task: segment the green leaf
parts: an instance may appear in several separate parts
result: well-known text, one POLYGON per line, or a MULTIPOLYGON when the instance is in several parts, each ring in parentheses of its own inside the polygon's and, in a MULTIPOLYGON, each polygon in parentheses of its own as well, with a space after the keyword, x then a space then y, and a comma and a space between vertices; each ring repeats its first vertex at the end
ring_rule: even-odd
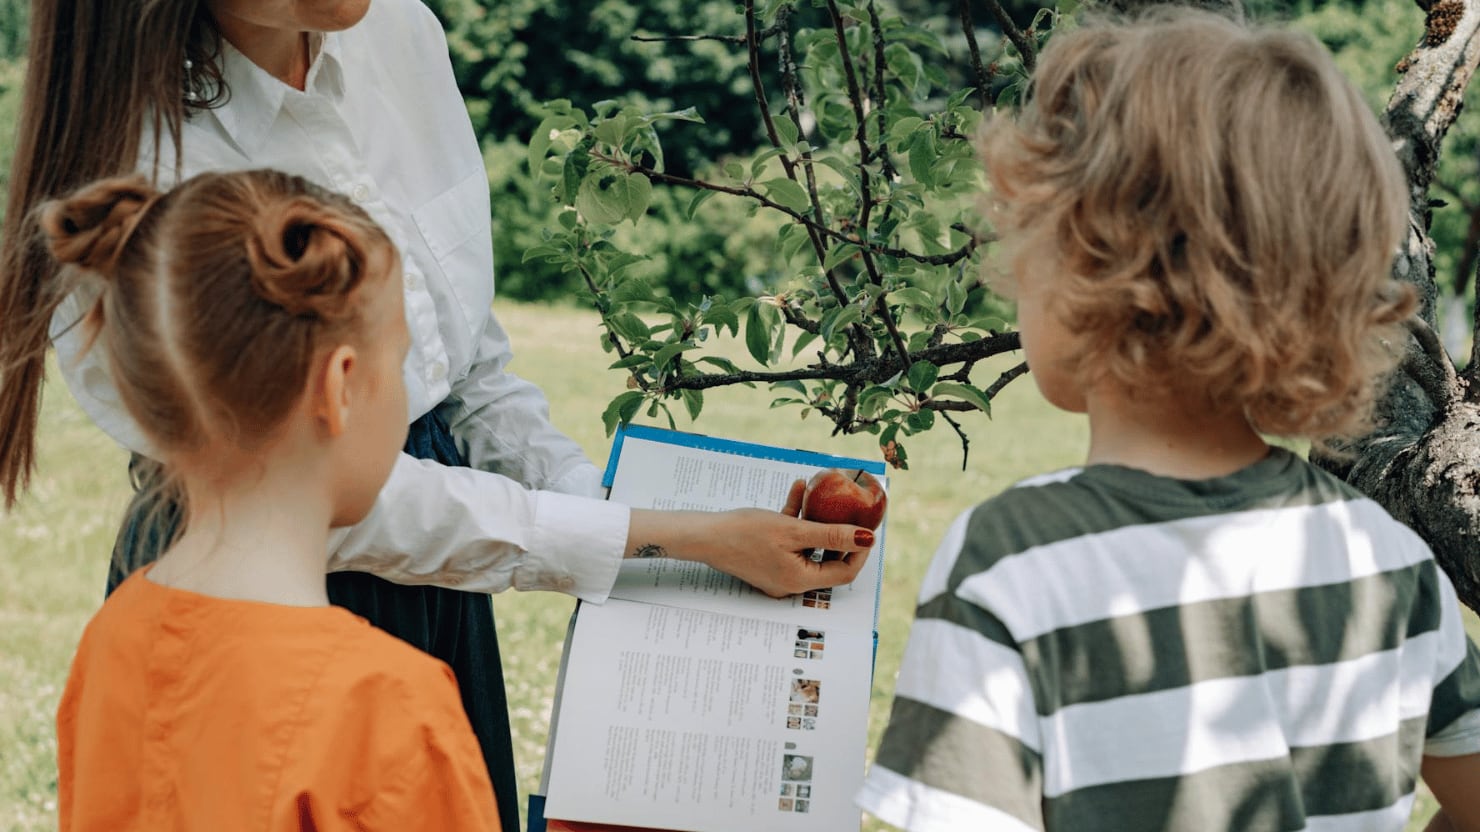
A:
POLYGON ((834 333, 862 319, 862 312, 857 306, 850 304, 846 306, 835 308, 824 314, 820 324, 819 335, 826 342, 831 341, 834 333))
POLYGON ((590 150, 594 145, 594 140, 588 135, 576 148, 566 155, 562 165, 561 184, 559 189, 562 202, 566 205, 574 205, 591 162, 590 150))
POLYGON ((671 343, 661 348, 654 356, 653 360, 654 364, 660 371, 669 364, 674 357, 686 350, 696 348, 698 345, 692 342, 682 342, 680 343, 671 343))
POLYGON ((630 341, 635 341, 646 339, 650 332, 649 327, 637 316, 629 312, 623 312, 608 317, 607 322, 608 326, 620 336, 630 341))
POLYGON ((901 146, 905 139, 913 136, 924 124, 924 120, 915 116, 908 116, 896 120, 890 125, 888 136, 890 144, 896 146, 901 146))
POLYGON ((762 311, 770 308, 759 303, 752 306, 748 312, 745 328, 746 345, 752 357, 759 363, 763 365, 767 365, 770 355, 771 336, 770 323, 762 311))
POLYGON ((622 303, 638 301, 651 301, 655 293, 651 281, 643 277, 634 277, 618 281, 609 292, 609 297, 615 302, 622 303))
POLYGON ((703 408, 703 391, 695 389, 685 389, 680 391, 680 395, 686 408, 691 420, 696 420, 703 408))
POLYGON ((970 385, 953 382, 939 382, 930 391, 930 397, 935 398, 950 396, 971 403, 990 417, 991 411, 991 404, 983 392, 970 385))
POLYGON ((762 183, 766 189, 766 195, 775 202, 798 213, 803 213, 809 210, 811 206, 809 197, 805 189, 795 181, 784 177, 778 177, 762 183))
POLYGON ((542 244, 544 245, 533 246, 525 251, 522 258, 522 262, 528 262, 532 260, 545 258, 552 259, 568 254, 568 250, 562 246, 554 244, 542 244))
POLYGON ((618 116, 598 122, 593 128, 593 134, 597 140, 615 148, 619 148, 623 146, 628 138, 630 122, 625 116, 618 116))
POLYGON ((917 361, 909 368, 907 380, 911 389, 917 392, 926 392, 935 382, 939 373, 939 368, 934 364, 928 361, 917 361))
POLYGON ((698 208, 705 202, 714 196, 716 192, 709 190, 699 190, 688 203, 684 210, 684 215, 687 220, 692 221, 698 208))
POLYGON ((736 374, 740 372, 740 368, 732 361, 726 358, 715 356, 704 356, 697 359, 696 363, 709 363, 720 369, 722 372, 736 374))
POLYGON ((624 424, 629 423, 641 405, 644 395, 641 391, 626 391, 612 400, 602 414, 602 418, 607 436, 611 436, 619 423, 624 424))
POLYGON ((961 285, 961 281, 953 279, 946 284, 947 308, 951 315, 960 314, 965 304, 967 290, 961 285))
POLYGON ((861 246, 850 243, 839 243, 829 252, 823 264, 824 271, 830 271, 842 263, 851 259, 861 251, 861 246))
POLYGON ((922 410, 910 414, 906 418, 906 425, 911 433, 919 433, 927 431, 934 425, 935 419, 935 412, 931 410, 922 410))
POLYGON ((651 197, 651 183, 645 176, 608 171, 596 176, 587 178, 581 183, 576 199, 576 207, 589 222, 613 226, 625 219, 637 220, 645 213, 651 197))
POLYGON ((933 188, 937 184, 933 172, 933 166, 939 155, 938 145, 934 138, 933 134, 918 135, 911 145, 908 155, 909 166, 912 176, 920 183, 933 188))
POLYGON ((532 134, 528 149, 527 159, 531 174, 538 179, 542 165, 552 142, 552 134, 575 125, 575 119, 567 115, 552 115, 541 121, 532 134))
POLYGON ((767 164, 770 160, 779 156, 784 152, 782 148, 772 147, 760 153, 752 161, 750 167, 752 178, 758 178, 765 170, 767 164))
POLYGON ((923 309, 932 310, 938 306, 938 302, 928 293, 921 289, 914 287, 906 287, 889 292, 889 300, 894 303, 923 309))
POLYGON ((1016 107, 1019 103, 1021 95, 1022 81, 1016 81, 1003 88, 998 94, 995 103, 999 108, 1016 107))
POLYGON ((702 321, 706 324, 713 325, 717 333, 725 328, 729 328, 732 335, 738 335, 739 329, 739 319, 736 311, 726 304, 722 303, 712 306, 702 314, 702 321))
POLYGON ((626 369, 648 363, 652 360, 650 356, 643 354, 632 354, 611 364, 608 369, 626 369))
POLYGON ((865 389, 858 395, 857 408, 859 415, 865 418, 872 418, 883 404, 889 400, 894 391, 890 388, 881 386, 872 386, 865 389))
POLYGON ((703 124, 704 120, 695 107, 688 107, 681 110, 650 114, 644 118, 650 122, 665 120, 683 121, 703 124))
POLYGON ((915 95, 922 95, 928 88, 928 84, 924 82, 924 65, 919 55, 901 43, 894 43, 887 46, 885 50, 886 63, 890 71, 915 95))
POLYGON ((791 354, 794 358, 803 349, 818 338, 817 334, 805 331, 801 331, 794 342, 791 354))
POLYGON ((773 121, 779 139, 783 146, 788 147, 796 144, 800 134, 799 130, 795 122, 787 115, 778 115, 773 121))

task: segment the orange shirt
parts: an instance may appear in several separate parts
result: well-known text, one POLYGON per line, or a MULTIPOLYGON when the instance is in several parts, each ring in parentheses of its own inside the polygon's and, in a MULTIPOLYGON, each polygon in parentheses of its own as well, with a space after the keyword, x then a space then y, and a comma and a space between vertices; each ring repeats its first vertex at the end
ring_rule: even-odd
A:
POLYGON ((487 772, 449 667, 341 609, 293 607, 216 598, 153 584, 140 571, 121 585, 87 625, 58 712, 59 807, 61 830, 220 830, 493 830, 500 825, 487 772))

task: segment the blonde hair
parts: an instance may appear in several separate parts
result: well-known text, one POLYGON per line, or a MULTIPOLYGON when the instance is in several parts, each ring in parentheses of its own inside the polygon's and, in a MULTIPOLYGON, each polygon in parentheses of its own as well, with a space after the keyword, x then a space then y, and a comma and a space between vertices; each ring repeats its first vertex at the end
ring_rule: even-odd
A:
POLYGON ((1107 381, 1135 389, 1202 397, 1219 408, 1239 408, 1258 431, 1316 438, 1360 432, 1370 421, 1373 400, 1395 359, 1381 342, 1401 338, 1400 323, 1415 308, 1412 290, 1391 279, 1391 262, 1408 224, 1407 184, 1388 140, 1361 98, 1316 41, 1300 33, 1250 28, 1214 15, 1184 9, 1127 22, 1095 21, 1055 37, 1039 58, 1030 99, 1017 119, 992 119, 979 143, 990 185, 989 211, 1008 248, 1008 290, 1029 275, 1053 275, 1053 311, 1079 340, 1076 375, 1085 386, 1107 381))

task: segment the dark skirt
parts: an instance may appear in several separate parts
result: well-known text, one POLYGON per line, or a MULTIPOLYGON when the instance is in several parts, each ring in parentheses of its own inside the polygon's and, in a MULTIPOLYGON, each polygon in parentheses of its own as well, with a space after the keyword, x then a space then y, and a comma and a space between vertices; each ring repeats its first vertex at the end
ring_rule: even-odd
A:
MULTIPOLYGON (((517 832, 520 828, 510 722, 490 595, 426 586, 401 586, 367 573, 337 572, 327 575, 329 601, 363 617, 376 626, 450 665, 457 679, 464 706, 487 763, 505 832, 517 832)), ((130 475, 137 494, 128 509, 114 550, 107 588, 109 594, 133 570, 156 559, 171 541, 178 527, 179 509, 172 504, 159 505, 161 498, 150 488, 158 472, 157 464, 136 455, 130 463, 130 475)), ((452 466, 466 466, 444 421, 433 412, 411 424, 405 451, 412 456, 452 466)))

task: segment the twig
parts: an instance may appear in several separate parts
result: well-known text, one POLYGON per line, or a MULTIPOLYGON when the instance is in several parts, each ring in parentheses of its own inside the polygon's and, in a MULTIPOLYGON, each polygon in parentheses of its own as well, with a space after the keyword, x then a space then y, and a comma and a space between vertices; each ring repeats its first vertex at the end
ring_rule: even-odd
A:
POLYGON ((958 436, 960 440, 962 448, 962 471, 966 471, 968 462, 970 440, 960 426, 948 413, 942 412, 941 417, 951 426, 958 436))
MULTIPOLYGON (((835 363, 786 371, 754 371, 742 370, 731 373, 705 373, 683 376, 672 380, 666 389, 705 389, 743 383, 769 383, 797 380, 833 379, 852 385, 883 382, 896 373, 897 364, 892 360, 869 358, 845 364, 835 363)), ((909 362, 926 361, 940 366, 981 359, 1020 349, 1018 334, 1014 331, 967 342, 951 343, 910 353, 909 362)), ((1025 364, 1007 372, 983 392, 989 400, 1009 382, 1027 370, 1025 364)))
MULTIPOLYGON (((773 147, 781 148, 781 143, 769 105, 760 73, 759 36, 756 27, 754 0, 744 0, 748 68, 756 100, 768 138, 773 147)), ((804 224, 820 267, 826 260, 826 246, 821 236, 828 231, 814 187, 811 192, 816 221, 808 220, 800 214, 770 203, 804 224)), ((834 270, 824 270, 824 278, 835 298, 843 305, 850 300, 834 270)), ((872 341, 860 324, 854 324, 848 328, 848 339, 855 352, 865 350, 864 343, 872 341)), ((784 151, 779 157, 787 177, 800 185, 794 163, 784 151)), ((778 12, 777 25, 784 29, 790 13, 790 6, 783 6, 778 12)), ((795 125, 800 129, 800 122, 795 125)))
MULTIPOLYGON (((598 306, 598 313, 601 317, 607 340, 613 347, 615 352, 624 360, 634 354, 625 346, 617 336, 610 325, 606 313, 598 306)), ((578 268, 593 298, 601 298, 602 294, 589 270, 584 265, 577 263, 578 268)), ((629 376, 646 392, 651 390, 649 383, 635 373, 629 371, 629 376)))
MULTIPOLYGON (((830 228, 799 212, 775 202, 749 186, 737 187, 670 174, 633 162, 591 151, 591 157, 632 173, 639 173, 652 181, 727 194, 752 199, 766 207, 784 214, 819 235, 844 243, 859 245, 861 249, 886 256, 909 260, 928 265, 954 265, 970 257, 981 244, 990 242, 991 238, 971 236, 959 249, 943 254, 927 255, 905 249, 880 245, 830 228)), ((839 301, 847 303, 846 296, 839 301)))
POLYGON ((999 0, 986 0, 989 9, 1002 29, 1004 34, 1014 45, 1020 54, 1025 69, 1030 72, 1034 69, 1036 62, 1036 46, 1016 24, 1004 8, 999 0))
MULTIPOLYGON (((874 110, 877 117, 878 134, 875 154, 880 163, 881 172, 886 180, 891 182, 898 176, 890 157, 886 138, 886 109, 883 105, 886 100, 886 92, 884 76, 886 44, 874 0, 870 0, 868 7, 874 52, 874 91, 875 103, 874 110)), ((893 207, 892 201, 886 211, 886 223, 889 208, 893 207)))
MULTIPOLYGON (((720 35, 706 34, 684 35, 641 35, 635 34, 630 36, 630 40, 638 42, 676 42, 715 41, 741 46, 748 45, 747 37, 739 35, 720 35)), ((783 31, 784 25, 778 16, 778 21, 771 26, 757 32, 756 37, 759 42, 763 42, 783 31)))
POLYGON ((989 386, 983 391, 986 397, 990 401, 1004 388, 1015 379, 1027 373, 1029 370, 1026 360, 1005 371, 989 386))
POLYGON ((963 33, 967 42, 969 57, 984 111, 989 110, 994 103, 990 94, 991 76, 983 64, 970 10, 970 0, 958 0, 958 10, 963 33))
MULTIPOLYGON (((867 134, 867 121, 861 91, 848 45, 841 12, 835 0, 826 0, 832 22, 849 96, 856 120, 856 140, 859 146, 860 198, 859 234, 862 239, 869 239, 869 222, 873 204, 871 192, 871 172, 867 166, 871 156, 867 134)), ((884 322, 903 369, 909 366, 909 352, 892 314, 882 296, 876 301, 875 311, 884 322)), ((862 248, 861 253, 866 271, 874 284, 882 286, 882 277, 869 248, 862 248)))

